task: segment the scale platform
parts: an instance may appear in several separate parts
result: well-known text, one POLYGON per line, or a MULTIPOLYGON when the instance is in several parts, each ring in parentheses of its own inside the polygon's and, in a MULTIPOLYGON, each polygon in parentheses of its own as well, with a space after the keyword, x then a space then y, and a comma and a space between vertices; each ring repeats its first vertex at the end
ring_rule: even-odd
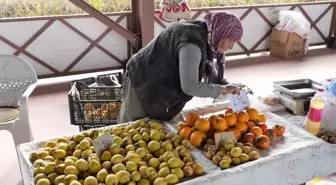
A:
POLYGON ((309 109, 309 106, 311 98, 299 99, 295 99, 291 96, 287 94, 279 92, 280 91, 274 91, 274 92, 280 99, 280 103, 288 109, 292 111, 294 115, 300 115, 305 116, 307 113, 309 109))
POLYGON ((281 81, 273 82, 273 86, 275 90, 275 94, 279 96, 281 104, 293 112, 293 114, 298 115, 306 115, 308 111, 311 98, 313 97, 319 88, 323 88, 322 84, 317 82, 310 79, 297 79, 299 80, 295 80, 281 81))

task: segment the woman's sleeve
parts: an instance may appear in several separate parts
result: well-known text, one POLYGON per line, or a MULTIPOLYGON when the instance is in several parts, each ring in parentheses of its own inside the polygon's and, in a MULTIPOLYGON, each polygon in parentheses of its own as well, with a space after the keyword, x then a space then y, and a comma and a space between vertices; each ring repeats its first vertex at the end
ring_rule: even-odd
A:
POLYGON ((214 84, 216 84, 219 83, 217 84, 224 85, 228 85, 230 82, 226 79, 224 77, 225 65, 226 61, 225 60, 225 56, 223 55, 220 60, 222 60, 216 64, 218 65, 222 65, 218 67, 219 69, 218 75, 218 79, 217 83, 214 84))
POLYGON ((184 93, 191 96, 204 97, 208 97, 217 98, 222 92, 223 85, 218 85, 200 82, 199 79, 199 68, 201 61, 201 51, 199 47, 193 44, 186 44, 180 47, 179 54, 179 70, 181 87, 184 93))

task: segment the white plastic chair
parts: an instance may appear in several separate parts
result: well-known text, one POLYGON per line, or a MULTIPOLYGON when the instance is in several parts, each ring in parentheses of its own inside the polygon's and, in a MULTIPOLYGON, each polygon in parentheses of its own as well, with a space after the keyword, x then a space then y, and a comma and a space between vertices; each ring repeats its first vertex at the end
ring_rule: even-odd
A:
POLYGON ((20 144, 32 141, 33 137, 31 129, 29 120, 28 107, 28 98, 35 88, 37 84, 37 76, 34 70, 28 62, 19 57, 12 55, 0 55, 0 108, 18 108, 20 112, 18 118, 8 122, 0 123, 0 130, 5 130, 9 131, 12 135, 15 143, 16 148, 20 144))

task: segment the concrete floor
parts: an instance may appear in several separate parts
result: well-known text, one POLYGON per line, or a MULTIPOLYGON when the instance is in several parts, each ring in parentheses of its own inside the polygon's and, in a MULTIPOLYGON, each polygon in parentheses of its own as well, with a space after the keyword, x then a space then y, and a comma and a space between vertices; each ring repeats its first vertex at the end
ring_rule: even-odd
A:
MULTIPOLYGON (((336 76, 335 72, 336 68, 336 54, 334 50, 312 50, 304 59, 296 60, 290 60, 286 61, 265 56, 261 57, 250 57, 246 59, 231 59, 228 63, 225 75, 230 81, 237 82, 241 82, 249 86, 253 89, 255 93, 266 93, 272 91, 272 81, 281 80, 305 78, 320 80, 336 76)), ((50 80, 42 80, 38 83, 43 87, 39 87, 30 98, 29 105, 32 130, 35 140, 41 140, 57 136, 66 135, 78 131, 78 127, 70 125, 69 113, 67 95, 67 83, 63 83, 74 77, 67 77, 50 80), (56 82, 59 84, 50 89, 49 85, 56 82)), ((19 167, 12 139, 10 133, 0 131, 0 145, 3 149, 0 155, 0 185, 22 185, 19 167)))

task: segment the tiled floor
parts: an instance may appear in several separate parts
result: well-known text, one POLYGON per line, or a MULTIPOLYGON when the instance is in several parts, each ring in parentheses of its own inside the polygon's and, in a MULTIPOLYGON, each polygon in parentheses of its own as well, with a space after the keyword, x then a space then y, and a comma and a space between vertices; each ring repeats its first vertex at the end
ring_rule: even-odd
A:
MULTIPOLYGON (((328 50, 317 55, 313 52, 301 61, 295 60, 284 61, 268 57, 256 58, 250 58, 244 61, 243 64, 251 63, 251 65, 243 65, 239 67, 227 68, 225 72, 225 76, 232 81, 245 83, 258 93, 265 93, 272 90, 272 82, 275 80, 281 80, 301 78, 310 78, 318 80, 335 76, 336 62, 336 52, 328 50), (268 61, 267 64, 261 64, 260 60, 268 61)), ((78 128, 70 125, 67 97, 67 91, 62 91, 54 93, 52 91, 47 94, 32 96, 29 101, 30 115, 32 129, 35 140, 42 140, 56 136, 65 135, 78 131, 78 128)), ((22 185, 19 168, 11 135, 8 132, 0 131, 0 144, 1 148, 0 157, 0 185, 22 185)), ((62 88, 66 90, 66 83, 62 88)), ((234 65, 235 61, 227 66, 234 65)))

